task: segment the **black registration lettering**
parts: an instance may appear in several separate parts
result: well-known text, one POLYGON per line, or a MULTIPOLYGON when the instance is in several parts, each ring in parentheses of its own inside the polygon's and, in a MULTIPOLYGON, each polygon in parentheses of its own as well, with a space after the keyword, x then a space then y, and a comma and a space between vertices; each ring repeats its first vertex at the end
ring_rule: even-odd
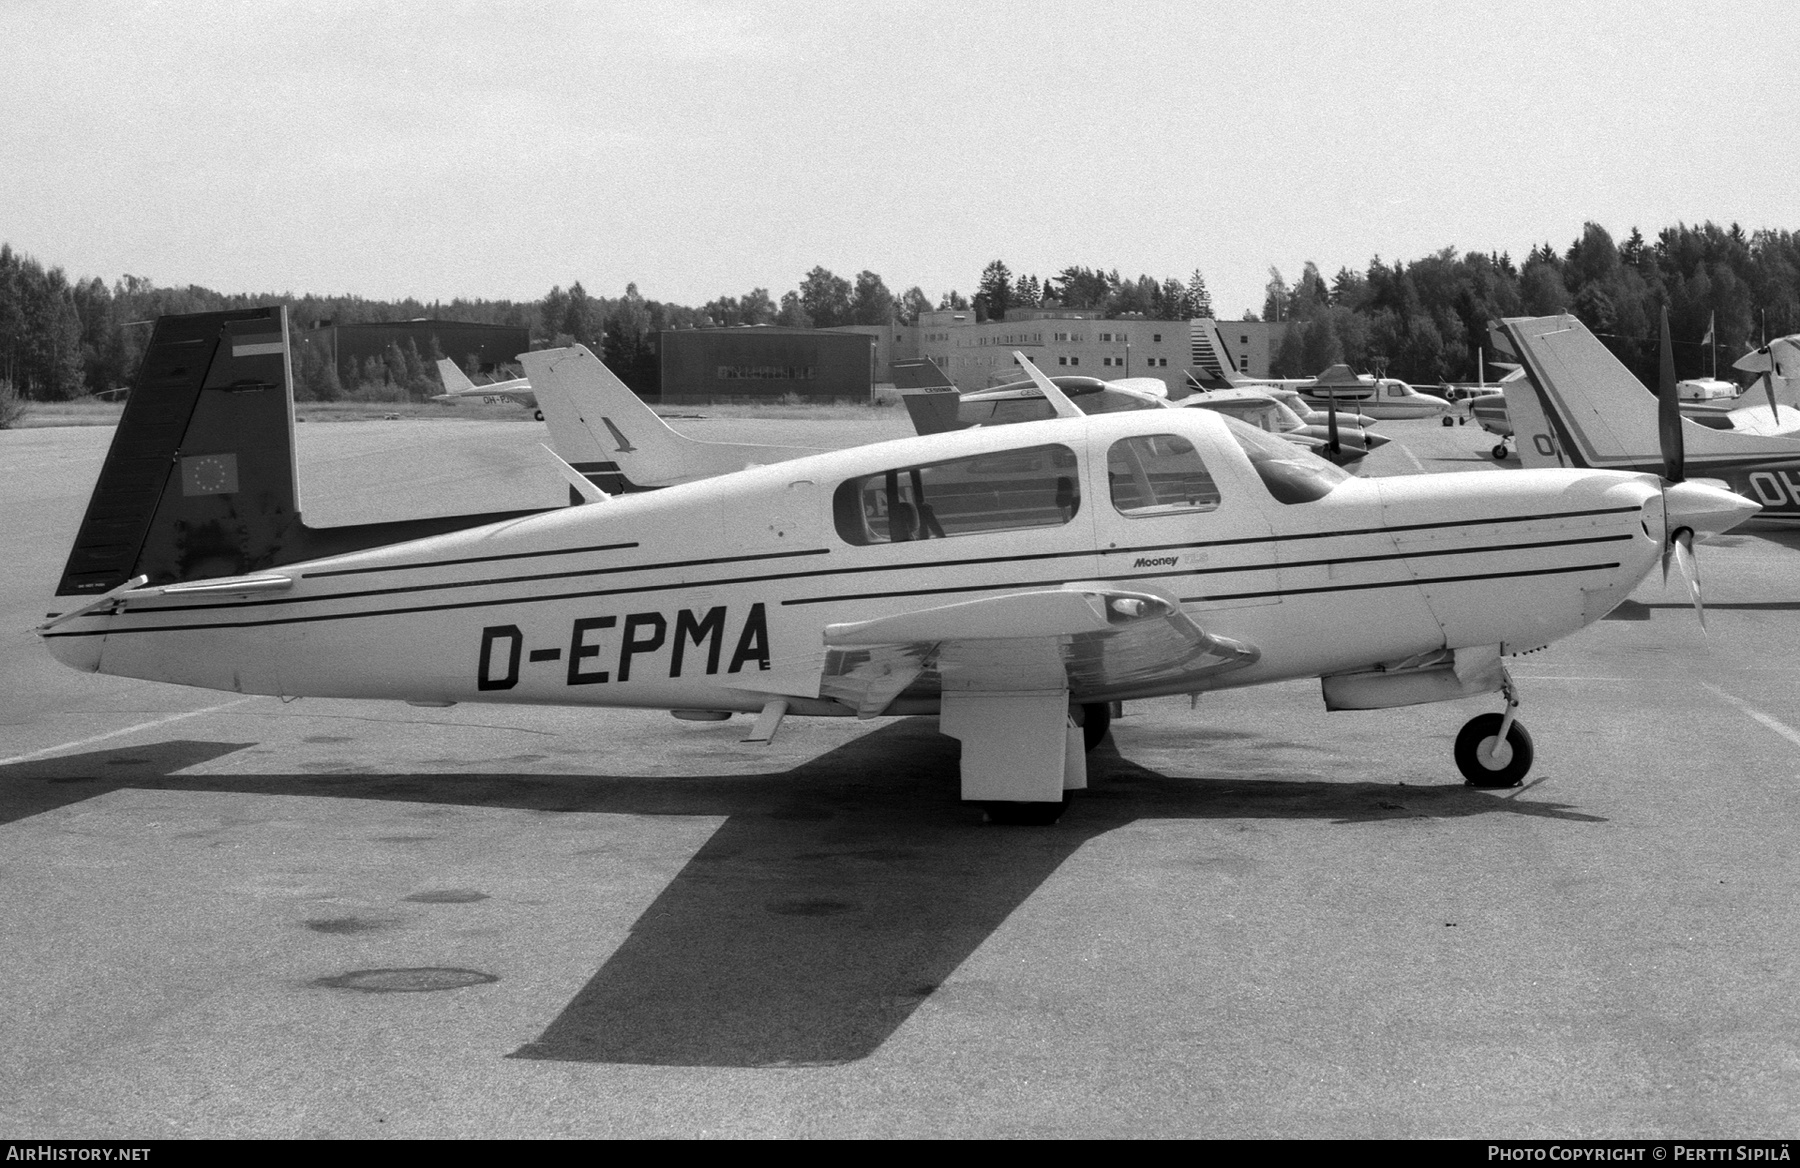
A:
POLYGON ((703 641, 709 641, 706 668, 706 675, 716 674, 719 664, 726 611, 725 606, 718 606, 709 610, 703 618, 697 618, 692 611, 683 609, 677 615, 669 677, 673 678, 681 676, 686 645, 690 641, 698 649, 703 641))
POLYGON ((740 635, 728 672, 733 673, 739 672, 747 661, 755 660, 760 670, 767 670, 769 666, 768 634, 766 621, 765 606, 761 603, 756 603, 752 607, 740 635))
MULTIPOLYGON (((600 656, 601 646, 586 643, 586 637, 589 631, 612 628, 617 624, 617 618, 613 616, 576 619, 573 623, 568 657, 567 684, 572 685, 607 683, 610 679, 610 674, 603 670, 588 672, 583 670, 582 665, 586 659, 600 656)), ((515 674, 517 652, 515 647, 515 674)))
POLYGON ((517 684, 523 639, 521 630, 513 625, 485 627, 482 632, 478 669, 478 690, 486 691, 511 689, 517 684), (507 661, 504 675, 495 677, 496 646, 502 642, 508 643, 505 650, 507 661))
POLYGON ((667 626, 665 618, 657 612, 629 614, 626 618, 618 664, 618 681, 622 683, 629 679, 632 659, 634 655, 651 652, 661 647, 664 641, 667 626), (649 637, 639 637, 640 630, 650 630, 649 637))

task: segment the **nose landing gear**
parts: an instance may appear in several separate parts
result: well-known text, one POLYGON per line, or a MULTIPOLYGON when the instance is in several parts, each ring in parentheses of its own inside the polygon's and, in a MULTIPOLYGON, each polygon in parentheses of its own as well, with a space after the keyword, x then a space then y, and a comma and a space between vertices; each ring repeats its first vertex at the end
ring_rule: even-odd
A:
POLYGON ((1453 753, 1458 768, 1470 786, 1485 789, 1502 789, 1518 786, 1531 767, 1534 757, 1533 743, 1528 731, 1515 717, 1520 704, 1512 679, 1508 675, 1501 688, 1507 704, 1503 714, 1482 714, 1467 722, 1457 736, 1453 753))

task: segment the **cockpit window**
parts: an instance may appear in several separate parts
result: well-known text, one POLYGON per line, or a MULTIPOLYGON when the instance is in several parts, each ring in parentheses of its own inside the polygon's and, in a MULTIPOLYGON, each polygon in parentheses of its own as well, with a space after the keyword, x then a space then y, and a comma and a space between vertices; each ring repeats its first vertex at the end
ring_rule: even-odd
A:
POLYGON ((1123 516, 1134 517, 1208 511, 1218 508, 1220 497, 1213 479, 1190 440, 1173 434, 1158 434, 1127 438, 1113 443, 1108 454, 1108 480, 1113 505, 1123 516))
POLYGON ((1233 436, 1244 450, 1255 470, 1273 497, 1282 504, 1296 504, 1319 500, 1351 475, 1300 446, 1228 417, 1225 421, 1233 436))
POLYGON ((973 533, 1066 525, 1080 509, 1079 473, 1074 450, 1054 444, 990 453, 962 459, 892 469, 846 481, 834 492, 834 518, 839 535, 851 544, 864 545, 954 537, 973 533))
POLYGON ((1404 397, 1407 396, 1407 387, 1401 384, 1395 383, 1388 386, 1388 396, 1392 398, 1404 397))

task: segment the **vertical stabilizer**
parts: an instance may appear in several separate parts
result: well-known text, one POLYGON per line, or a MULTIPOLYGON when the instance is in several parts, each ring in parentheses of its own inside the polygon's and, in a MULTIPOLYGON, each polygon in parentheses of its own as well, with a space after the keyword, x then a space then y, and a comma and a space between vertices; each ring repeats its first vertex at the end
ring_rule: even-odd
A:
MULTIPOLYGON (((1492 330, 1495 343, 1518 358, 1531 392, 1511 381, 1506 386, 1508 409, 1522 461, 1527 467, 1567 465, 1663 474, 1665 467, 1656 398, 1574 315, 1504 319, 1492 330)), ((1708 466, 1720 468, 1759 461, 1800 457, 1800 443, 1792 439, 1713 430, 1684 418, 1678 422, 1689 471, 1708 466)))
POLYGON ((297 476, 290 354, 285 307, 165 316, 158 319, 58 586, 57 595, 99 595, 140 574, 153 586, 229 576, 511 519, 530 511, 446 516, 311 529, 302 522, 297 476))
POLYGON ((452 359, 440 358, 436 363, 445 392, 452 395, 471 394, 478 392, 478 388, 452 359))
POLYGON ((1247 380, 1238 370, 1224 343, 1216 321, 1211 318, 1199 318, 1190 321, 1190 359, 1189 374, 1202 389, 1227 388, 1247 380))
POLYGON ((161 318, 157 323, 57 590, 58 595, 100 594, 140 572, 156 585, 203 576, 241 574, 267 566, 279 548, 298 533, 299 516, 285 308, 275 307, 161 318))
POLYGON ((710 442, 693 439, 676 432, 586 348, 578 344, 565 348, 527 352, 519 357, 536 392, 557 453, 602 490, 610 494, 654 489, 820 452, 813 448, 710 442))

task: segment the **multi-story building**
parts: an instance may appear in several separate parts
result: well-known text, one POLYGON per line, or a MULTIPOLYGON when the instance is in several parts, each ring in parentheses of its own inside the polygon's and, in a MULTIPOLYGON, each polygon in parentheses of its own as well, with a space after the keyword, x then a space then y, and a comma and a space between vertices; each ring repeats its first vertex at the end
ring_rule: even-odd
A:
MULTIPOLYGON (((1158 377, 1176 394, 1183 394, 1191 358, 1190 323, 1132 317, 1105 318, 1098 310, 1051 308, 1010 309, 1004 321, 976 321, 974 310, 939 310, 921 314, 917 329, 917 355, 934 361, 963 392, 1021 379, 1022 374, 1011 358, 1017 349, 1050 375, 1079 374, 1103 378, 1158 377)), ((1254 376, 1265 376, 1285 325, 1277 322, 1220 322, 1220 330, 1239 368, 1254 376)))

